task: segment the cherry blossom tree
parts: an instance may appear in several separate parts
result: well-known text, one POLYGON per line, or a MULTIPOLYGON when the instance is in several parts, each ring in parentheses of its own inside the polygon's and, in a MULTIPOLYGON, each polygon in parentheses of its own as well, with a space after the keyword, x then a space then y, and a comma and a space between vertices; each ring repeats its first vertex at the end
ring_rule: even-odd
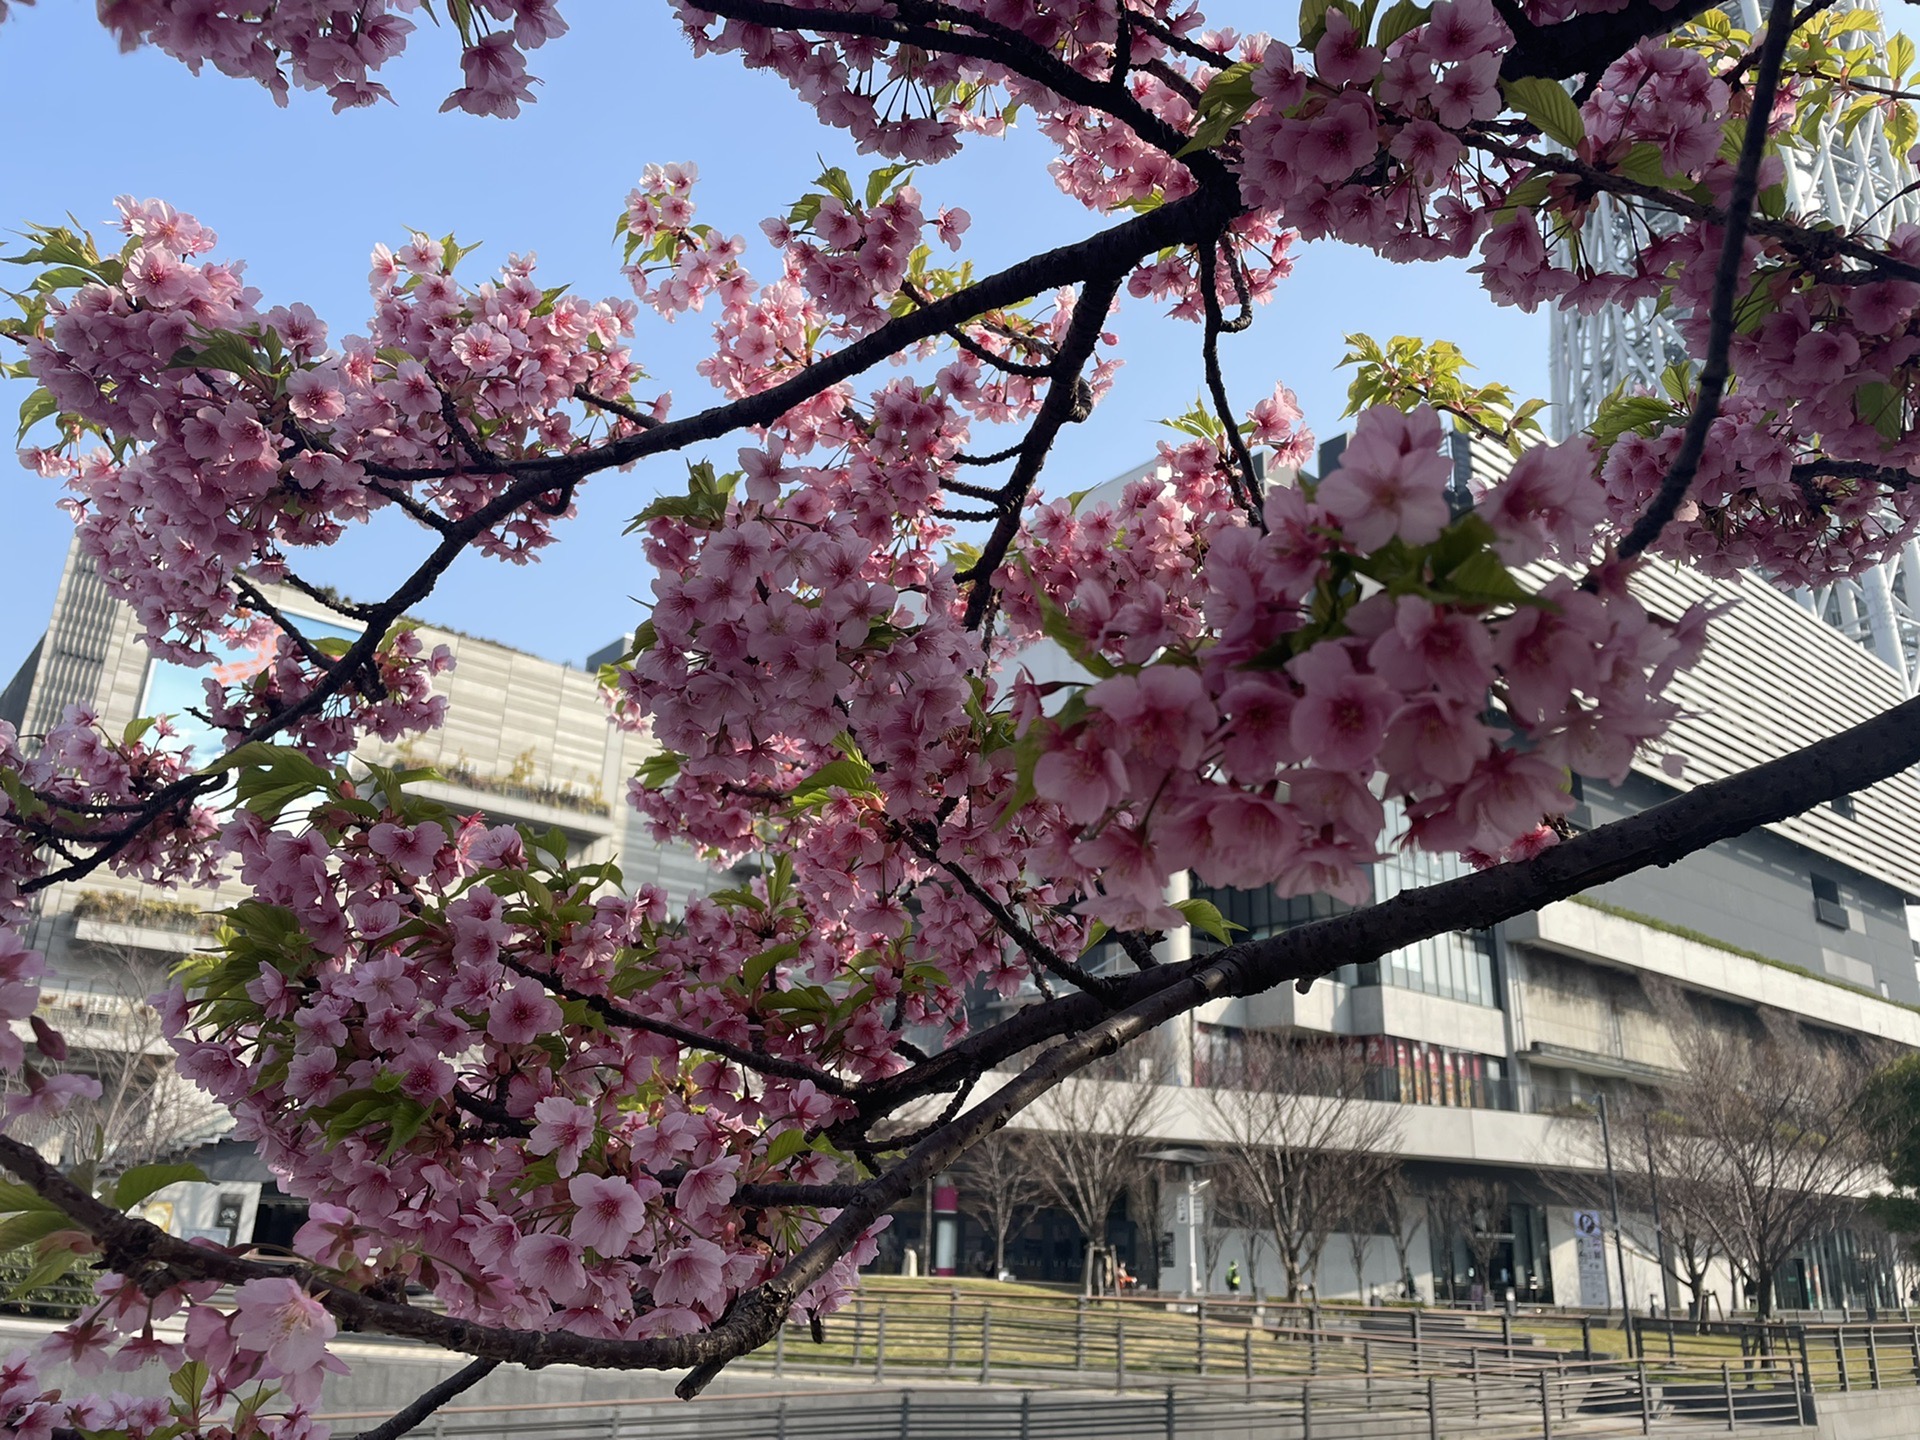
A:
MULTIPOLYGON (((206 666, 217 645, 271 643, 276 662, 244 684, 206 686, 223 756, 187 755, 164 722, 109 733, 81 709, 43 735, 0 734, 0 1018, 0 1065, 20 1076, 7 1120, 55 1112, 89 1090, 33 1006, 42 963, 18 928, 37 892, 106 867, 160 885, 244 884, 212 951, 178 977, 165 1016, 182 1072, 222 1102, 312 1214, 288 1263, 173 1239, 125 1212, 143 1180, 101 1190, 0 1134, 9 1233, 98 1268, 98 1305, 44 1348, 0 1366, 0 1424, 13 1433, 307 1437, 338 1327, 421 1339, 473 1362, 371 1433, 398 1436, 499 1363, 683 1369, 689 1395, 786 1321, 840 1304, 889 1209, 1062 1082, 1198 1004, 1313 978, 1449 929, 1481 927, 1834 799, 1920 761, 1920 701, 1625 820, 1560 839, 1571 773, 1619 780, 1676 715, 1668 687, 1709 641, 1709 614, 1651 615, 1633 580, 1655 562, 1814 584, 1880 562, 1914 531, 1920 233, 1840 228, 1785 208, 1783 159, 1832 118, 1913 142, 1909 47, 1877 44, 1829 0, 1773 0, 1757 36, 1693 0, 1310 0, 1279 36, 1218 29, 1185 0, 671 0, 696 56, 772 72, 879 165, 864 178, 829 170, 762 228, 776 259, 756 277, 741 236, 697 218, 691 169, 649 165, 618 216, 630 295, 586 300, 515 259, 481 279, 452 237, 393 236, 373 250, 371 315, 338 332, 296 297, 257 294, 208 226, 159 200, 123 199, 117 237, 32 228, 5 363, 38 385, 25 407, 29 468, 65 489, 84 551, 162 657, 206 666), (662 746, 631 792, 657 831, 758 865, 758 878, 677 914, 547 837, 453 812, 408 789, 421 775, 348 762, 356 743, 434 726, 440 668, 404 619, 452 566, 539 560, 585 486, 665 455, 689 456, 688 488, 637 517, 655 579, 650 616, 605 678, 614 717, 662 746), (1496 304, 1668 307, 1691 349, 1666 395, 1615 397, 1589 435, 1536 445, 1538 405, 1462 396, 1445 363, 1367 369, 1353 439, 1331 475, 1263 486, 1311 451, 1292 393, 1230 396, 1219 351, 1285 283, 1295 245, 1358 244, 1400 262, 1467 256, 1496 304), (1046 468, 1061 429, 1094 416, 1119 361, 1107 323, 1116 305, 1164 306, 1192 325, 1207 392, 1152 476, 1095 505, 1046 468), (1090 212, 1086 235, 984 274, 965 259, 969 216, 938 204, 939 161, 1020 121, 1054 146, 1053 178, 1090 212), (1382 843, 1472 855, 1478 873, 1185 961, 1155 957, 1183 878, 1361 900, 1382 843), (415 527, 419 559, 354 603, 326 598, 300 560, 381 510, 415 527), (706 409, 637 394, 648 324, 699 309, 714 323, 706 409), (46 1358, 176 1370, 163 1399, 50 1391, 36 1375, 46 1358), (1444 420, 1514 446, 1511 475, 1456 504, 1438 451, 1444 420), (1576 239, 1602 197, 1624 207, 1644 240, 1629 271, 1597 270, 1576 239), (284 586, 332 606, 358 639, 311 638, 274 603, 284 586), (1044 637, 1076 662, 1079 679, 1036 679, 1026 652, 1044 637), (1080 958, 1101 937, 1126 959, 1095 971, 1080 958), (1383 842, 1385 801, 1409 823, 1383 842)), ((383 0, 113 0, 101 13, 121 41, 265 86, 278 103, 370 105, 425 10, 383 0)), ((508 119, 533 97, 528 56, 566 36, 553 0, 450 0, 439 26, 461 49, 451 106, 508 119)))

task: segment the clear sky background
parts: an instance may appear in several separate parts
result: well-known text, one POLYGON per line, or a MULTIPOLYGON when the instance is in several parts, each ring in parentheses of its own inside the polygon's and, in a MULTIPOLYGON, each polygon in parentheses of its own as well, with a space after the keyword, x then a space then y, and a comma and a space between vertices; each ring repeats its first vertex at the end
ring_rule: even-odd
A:
MULTIPOLYGON (((398 245, 412 226, 487 244, 460 268, 470 283, 510 251, 537 251, 542 281, 594 297, 627 294, 611 234, 626 193, 647 162, 696 161, 700 218, 749 239, 749 267, 762 278, 775 270, 757 227, 808 189, 822 158, 860 176, 877 163, 819 124, 781 80, 718 56, 696 62, 661 4, 574 0, 562 8, 573 30, 532 55, 540 99, 511 123, 437 112, 457 78, 457 42, 423 16, 409 52, 384 75, 399 102, 334 117, 324 96, 297 91, 283 110, 260 87, 207 72, 197 79, 154 50, 122 56, 83 0, 40 0, 0 24, 0 77, 15 121, 0 148, 0 231, 9 231, 67 216, 106 230, 116 194, 163 197, 219 232, 219 258, 244 258, 266 305, 307 301, 340 338, 365 327, 367 255, 378 240, 398 245)), ((1343 246, 1296 246, 1296 270, 1248 332, 1222 340, 1229 389, 1242 412, 1280 380, 1294 387, 1318 435, 1339 431, 1348 375, 1336 369, 1349 331, 1453 338, 1487 379, 1508 382, 1524 396, 1547 394, 1547 318, 1493 307, 1462 265, 1396 266, 1343 246)), ((623 523, 657 494, 685 488, 685 462, 670 455, 587 483, 578 514, 540 563, 516 569, 474 554, 453 569, 416 614, 572 664, 640 620, 652 574, 623 523)), ((1186 410, 1200 389, 1199 327, 1164 319, 1163 306, 1128 300, 1116 322, 1126 366, 1092 421, 1065 432, 1043 484, 1054 495, 1096 484, 1151 457, 1163 417, 1186 410)), ((1051 150, 1029 124, 1003 142, 974 142, 958 159, 915 176, 928 206, 963 205, 975 219, 963 254, 985 271, 1101 228, 1102 220, 1059 193, 1045 167, 1051 150)), ((0 684, 12 674, 46 624, 71 530, 52 484, 7 466, 4 536, 0 534, 0 684)), ((387 518, 299 564, 303 574, 357 596, 380 595, 425 552, 424 532, 387 518)), ((706 407, 717 395, 692 369, 709 347, 712 317, 694 313, 670 325, 643 308, 633 349, 657 387, 674 391, 676 414, 706 407)), ((0 381, 0 416, 9 440, 25 384, 0 381)), ((1258 24, 1264 6, 1208 7, 1214 22, 1258 24)), ((736 441, 709 447, 730 469, 736 441)))

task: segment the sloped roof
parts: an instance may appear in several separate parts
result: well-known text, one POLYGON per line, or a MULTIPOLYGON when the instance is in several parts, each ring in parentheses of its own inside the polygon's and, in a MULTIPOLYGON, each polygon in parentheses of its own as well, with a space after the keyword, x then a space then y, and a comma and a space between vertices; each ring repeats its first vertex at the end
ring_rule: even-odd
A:
MULTIPOLYGON (((1709 628, 1710 641, 1698 665, 1676 677, 1668 693, 1690 712, 1672 727, 1667 744, 1637 762, 1634 769, 1668 786, 1684 790, 1747 770, 1870 718, 1906 699, 1893 672, 1866 649, 1833 629, 1757 577, 1730 584, 1665 562, 1644 565, 1633 587, 1651 612, 1672 619, 1692 603, 1733 603, 1709 628), (1686 767, 1677 781, 1659 768, 1660 755, 1669 749, 1685 758, 1686 767)), ((1920 773, 1910 769, 1855 795, 1853 819, 1824 806, 1765 828, 1920 900, 1920 773)))

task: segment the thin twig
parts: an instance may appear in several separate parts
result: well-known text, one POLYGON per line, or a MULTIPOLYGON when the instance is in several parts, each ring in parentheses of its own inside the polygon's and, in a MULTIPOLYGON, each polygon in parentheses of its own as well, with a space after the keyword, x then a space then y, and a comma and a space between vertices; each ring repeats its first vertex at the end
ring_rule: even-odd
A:
POLYGON ((352 1435, 348 1440, 395 1440, 411 1431, 449 1401, 481 1382, 500 1365, 499 1359, 476 1359, 452 1375, 430 1388, 384 1422, 352 1435))
POLYGON ((675 1022, 638 1014, 604 997, 576 989, 514 955, 503 951, 498 960, 504 967, 536 981, 569 1000, 584 1003, 610 1025, 657 1034, 688 1047, 713 1053, 753 1071, 789 1079, 812 1081, 821 1091, 843 1097, 853 1094, 855 1086, 835 1075, 807 1064, 770 1055, 728 1042, 675 1022))
POLYGON ((574 397, 586 405, 606 411, 642 429, 656 428, 662 421, 619 401, 596 395, 583 384, 575 388, 574 397))
POLYGON ((1209 240, 1201 246, 1199 254, 1199 281, 1204 310, 1203 359, 1206 383, 1217 415, 1238 467, 1238 474, 1233 485, 1234 494, 1253 524, 1264 532, 1266 525, 1253 458, 1235 418, 1226 388, 1218 353, 1218 342, 1224 323, 1217 293, 1217 241, 1209 240))

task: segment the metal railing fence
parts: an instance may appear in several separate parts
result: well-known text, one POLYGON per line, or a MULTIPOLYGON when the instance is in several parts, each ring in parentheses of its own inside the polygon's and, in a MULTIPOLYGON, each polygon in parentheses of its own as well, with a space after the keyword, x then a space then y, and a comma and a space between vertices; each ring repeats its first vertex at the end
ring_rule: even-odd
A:
MULTIPOLYGON (((1349 1375, 1233 1382, 1180 1382, 1107 1396, 1062 1389, 929 1387, 770 1391, 681 1402, 661 1400, 537 1407, 448 1407, 418 1432, 434 1440, 712 1440, 1045 1440, 1111 1437, 1115 1440, 1227 1440, 1254 1436, 1283 1440, 1501 1440, 1734 1433, 1810 1426, 1813 1402, 1795 1360, 1760 1359, 1705 1365, 1661 1362, 1571 1362, 1519 1371, 1361 1377, 1349 1375)), ((372 1416, 324 1416, 340 1434, 372 1416)))

